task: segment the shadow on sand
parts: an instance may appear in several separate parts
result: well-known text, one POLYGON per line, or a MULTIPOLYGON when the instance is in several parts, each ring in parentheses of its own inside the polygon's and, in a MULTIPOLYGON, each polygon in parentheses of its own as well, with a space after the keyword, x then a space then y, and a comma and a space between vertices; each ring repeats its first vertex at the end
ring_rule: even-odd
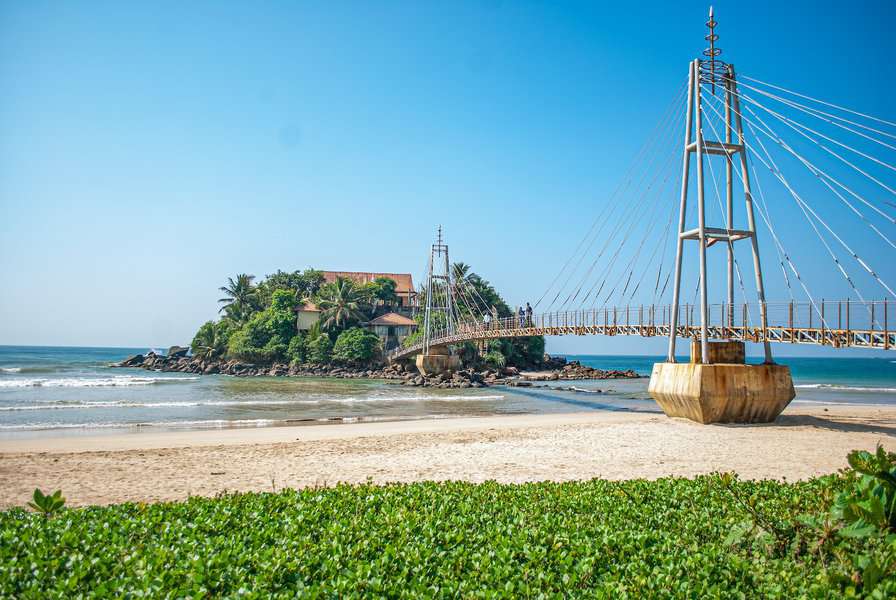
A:
POLYGON ((736 424, 717 424, 726 427, 812 427, 834 431, 857 433, 874 433, 888 436, 896 437, 896 419, 864 417, 862 422, 851 422, 848 417, 835 416, 825 417, 806 415, 785 415, 780 416, 772 423, 746 425, 736 424))

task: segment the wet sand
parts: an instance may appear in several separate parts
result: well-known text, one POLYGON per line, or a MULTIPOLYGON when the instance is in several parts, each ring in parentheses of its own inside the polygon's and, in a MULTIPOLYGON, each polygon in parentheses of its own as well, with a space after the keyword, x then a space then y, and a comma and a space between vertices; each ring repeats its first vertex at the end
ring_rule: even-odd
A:
POLYGON ((745 478, 803 479, 845 468, 847 452, 855 448, 871 450, 879 443, 896 452, 896 406, 792 404, 774 425, 703 425, 654 413, 596 412, 555 415, 527 415, 246 429, 152 432, 25 438, 0 441, 0 508, 24 504, 36 486, 46 490, 62 489, 71 506, 125 502, 181 500, 193 495, 211 496, 226 491, 259 491, 371 481, 378 483, 429 480, 450 480, 518 482, 546 480, 655 478, 672 475, 687 477, 715 471, 733 471, 745 478))

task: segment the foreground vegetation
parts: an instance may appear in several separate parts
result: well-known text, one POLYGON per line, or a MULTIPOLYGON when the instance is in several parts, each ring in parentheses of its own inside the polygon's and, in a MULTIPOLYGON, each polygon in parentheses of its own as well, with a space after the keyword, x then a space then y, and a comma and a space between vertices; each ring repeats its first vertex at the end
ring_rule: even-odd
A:
POLYGON ((430 483, 381 486, 367 485, 191 499, 185 503, 137 504, 37 513, 17 509, 0 514, 0 597, 30 598, 85 596, 110 597, 310 596, 471 597, 565 596, 618 597, 891 597, 896 593, 893 456, 859 453, 850 460, 860 470, 798 483, 740 481, 729 475, 651 481, 506 484, 430 483))

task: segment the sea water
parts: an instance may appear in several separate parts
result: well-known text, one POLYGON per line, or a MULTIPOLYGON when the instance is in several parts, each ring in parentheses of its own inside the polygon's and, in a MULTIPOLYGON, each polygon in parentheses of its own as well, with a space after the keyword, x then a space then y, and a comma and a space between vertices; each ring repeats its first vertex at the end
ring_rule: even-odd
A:
MULTIPOLYGON (((568 356, 586 365, 604 369, 632 369, 646 377, 632 380, 601 380, 545 383, 548 387, 514 388, 499 386, 463 390, 408 387, 387 382, 351 379, 206 376, 108 367, 110 363, 150 349, 0 346, 0 437, 94 433, 98 431, 135 431, 267 426, 304 423, 439 418, 462 416, 620 410, 658 412, 658 408, 647 394, 647 377, 658 357, 640 356, 568 356)), ((795 402, 826 403, 896 404, 896 358, 782 358, 792 369, 797 395, 795 402)))

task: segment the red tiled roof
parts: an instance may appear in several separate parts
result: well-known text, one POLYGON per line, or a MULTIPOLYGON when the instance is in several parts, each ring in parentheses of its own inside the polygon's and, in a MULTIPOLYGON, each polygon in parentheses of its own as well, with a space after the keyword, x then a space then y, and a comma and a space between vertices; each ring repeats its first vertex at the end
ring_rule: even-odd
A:
POLYGON ((357 283, 370 283, 381 277, 389 278, 396 282, 396 292, 400 294, 406 294, 415 292, 412 279, 412 275, 408 273, 385 273, 363 272, 322 271, 326 283, 334 282, 339 277, 352 280, 357 283))
POLYGON ((411 319, 397 313, 389 312, 378 317, 369 322, 369 325, 401 326, 414 326, 418 323, 412 319, 411 319))
POLYGON ((296 312, 322 312, 314 303, 310 302, 303 303, 296 307, 296 312))

